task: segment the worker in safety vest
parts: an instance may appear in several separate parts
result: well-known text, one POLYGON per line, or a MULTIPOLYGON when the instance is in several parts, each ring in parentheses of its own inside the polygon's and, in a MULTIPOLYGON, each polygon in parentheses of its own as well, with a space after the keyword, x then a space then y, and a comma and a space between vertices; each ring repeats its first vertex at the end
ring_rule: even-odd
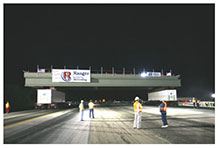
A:
POLYGON ((7 102, 5 105, 6 109, 6 113, 10 113, 9 112, 10 105, 8 101, 7 102))
POLYGON ((164 99, 163 101, 162 99, 162 103, 160 105, 160 109, 162 121, 163 123, 162 128, 167 128, 168 126, 166 115, 167 108, 167 104, 164 99))
POLYGON ((200 100, 197 100, 197 107, 199 110, 200 104, 200 100))
POLYGON ((92 101, 91 99, 88 105, 89 107, 89 118, 91 118, 91 114, 92 114, 92 118, 94 118, 94 103, 92 101))
POLYGON ((84 108, 85 110, 83 102, 85 101, 81 100, 81 102, 79 106, 80 111, 81 115, 81 121, 83 121, 83 120, 84 108))
POLYGON ((193 96, 193 108, 195 108, 196 100, 193 96))
POLYGON ((142 116, 141 118, 142 114, 142 106, 140 102, 138 101, 140 100, 139 97, 135 97, 135 103, 133 104, 134 108, 134 121, 133 128, 137 128, 140 129, 141 127, 141 120, 142 116))

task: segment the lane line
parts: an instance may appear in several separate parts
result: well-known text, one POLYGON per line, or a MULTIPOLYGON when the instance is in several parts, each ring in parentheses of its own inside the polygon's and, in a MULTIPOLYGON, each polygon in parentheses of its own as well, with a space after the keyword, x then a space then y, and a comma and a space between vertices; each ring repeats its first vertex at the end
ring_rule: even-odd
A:
POLYGON ((19 113, 18 111, 18 114, 13 114, 15 115, 11 114, 8 116, 7 115, 9 114, 4 114, 4 119, 8 119, 20 117, 26 117, 27 115, 31 115, 30 116, 36 113, 40 115, 40 114, 44 115, 42 114, 49 113, 53 113, 51 111, 45 112, 38 111, 40 112, 36 111, 31 111, 33 112, 25 113, 19 113))
POLYGON ((41 119, 46 117, 51 116, 55 114, 56 114, 67 111, 68 110, 64 110, 60 111, 53 113, 41 116, 34 118, 19 122, 15 123, 5 126, 4 125, 4 129, 16 126, 22 124, 36 120, 41 119))

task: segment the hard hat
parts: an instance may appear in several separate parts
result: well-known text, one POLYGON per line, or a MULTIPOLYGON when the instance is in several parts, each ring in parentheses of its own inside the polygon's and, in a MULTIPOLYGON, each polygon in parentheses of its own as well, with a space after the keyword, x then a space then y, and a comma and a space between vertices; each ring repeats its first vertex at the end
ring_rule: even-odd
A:
POLYGON ((81 104, 82 103, 85 101, 81 100, 81 104))
POLYGON ((138 101, 139 99, 139 97, 135 97, 135 101, 138 101))

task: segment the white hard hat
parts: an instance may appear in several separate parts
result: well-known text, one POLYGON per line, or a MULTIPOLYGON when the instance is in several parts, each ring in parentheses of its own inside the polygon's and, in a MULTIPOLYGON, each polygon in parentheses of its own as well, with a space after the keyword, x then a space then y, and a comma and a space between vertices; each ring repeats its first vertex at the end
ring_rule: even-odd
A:
POLYGON ((85 101, 81 100, 81 104, 82 103, 85 101))
POLYGON ((138 101, 139 99, 139 97, 135 97, 135 101, 138 101))

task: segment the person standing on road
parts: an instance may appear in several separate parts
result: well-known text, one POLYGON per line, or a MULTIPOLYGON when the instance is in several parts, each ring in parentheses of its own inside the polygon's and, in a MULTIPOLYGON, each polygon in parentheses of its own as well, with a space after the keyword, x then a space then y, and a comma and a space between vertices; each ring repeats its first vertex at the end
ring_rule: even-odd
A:
POLYGON ((10 105, 8 101, 7 102, 5 105, 6 109, 6 113, 10 113, 9 112, 10 105))
POLYGON ((200 104, 200 100, 197 100, 197 109, 199 109, 200 104))
POLYGON ((193 96, 193 108, 195 108, 196 100, 193 96))
POLYGON ((94 104, 91 99, 88 105, 89 106, 89 118, 91 118, 91 116, 92 116, 92 118, 94 118, 94 104), (92 114, 92 115, 91 115, 92 114))
POLYGON ((83 102, 85 101, 81 100, 81 102, 79 106, 80 111, 81 115, 81 121, 83 121, 84 108, 84 103, 83 102))
POLYGON ((163 124, 161 127, 162 128, 167 128, 168 126, 167 120, 166 116, 167 104, 164 99, 163 101, 162 99, 162 103, 160 104, 160 108, 161 116, 163 124))
POLYGON ((133 104, 134 108, 134 121, 133 128, 136 129, 134 128, 140 129, 141 127, 141 120, 142 116, 141 118, 142 114, 142 105, 141 105, 139 97, 135 97, 135 103, 133 104))

